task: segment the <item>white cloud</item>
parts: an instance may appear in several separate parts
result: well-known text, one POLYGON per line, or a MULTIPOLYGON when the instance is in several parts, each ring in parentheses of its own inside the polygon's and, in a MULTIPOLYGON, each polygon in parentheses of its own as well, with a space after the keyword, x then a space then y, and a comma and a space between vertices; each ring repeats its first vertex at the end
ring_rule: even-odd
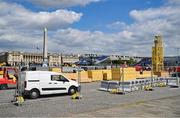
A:
POLYGON ((180 5, 180 1, 178 0, 168 0, 168 4, 179 5, 180 5))
POLYGON ((150 51, 151 47, 150 46, 148 50, 145 45, 140 45, 142 42, 139 45, 139 42, 136 42, 136 38, 132 35, 134 35, 133 32, 126 31, 115 33, 104 33, 100 31, 93 31, 95 32, 87 31, 83 31, 76 29, 69 28, 67 29, 58 30, 56 33, 55 31, 52 37, 51 38, 52 43, 53 41, 53 46, 56 47, 56 50, 62 50, 66 52, 83 53, 91 53, 110 54, 115 54, 128 55, 132 55, 137 56, 138 53, 140 57, 141 56, 145 56, 143 55, 148 51, 150 51), (143 51, 142 49, 143 47, 143 51))
MULTIPOLYGON (((66 49, 68 51, 72 51, 72 50, 77 53, 80 52, 87 52, 102 53, 109 52, 107 51, 111 48, 106 49, 104 48, 114 43, 115 39, 114 39, 112 34, 104 34, 103 32, 97 31, 93 32, 87 31, 81 31, 76 29, 68 28, 69 29, 59 30, 53 35, 53 42, 54 42, 59 45, 60 49, 61 47, 65 47, 62 49, 66 49)), ((113 46, 112 47, 113 49, 113 46)))
POLYGON ((124 29, 126 27, 126 23, 118 21, 117 21, 115 22, 114 22, 110 24, 109 23, 106 27, 111 29, 116 30, 124 29))
MULTIPOLYGON (((166 44, 165 49, 165 54, 168 55, 176 55, 176 53, 175 49, 179 46, 180 42, 180 28, 179 30, 180 24, 180 20, 179 22, 180 16, 180 6, 176 3, 180 3, 179 0, 172 0, 174 1, 169 0, 166 4, 158 8, 151 8, 143 10, 133 10, 129 13, 130 15, 134 20, 133 24, 128 25, 124 25, 124 28, 119 30, 115 35, 119 35, 118 42, 123 44, 125 45, 119 45, 123 47, 123 49, 119 52, 123 52, 122 50, 127 48, 124 47, 129 47, 125 52, 127 54, 133 55, 139 54, 137 55, 142 55, 151 56, 151 48, 153 44, 153 40, 155 35, 161 35, 163 36, 164 44, 166 44), (168 2, 172 1, 171 2, 171 3, 168 2)), ((113 28, 120 27, 117 25, 121 25, 122 21, 117 21, 113 23, 107 28, 113 28)), ((113 45, 120 49, 120 47, 116 46, 116 44, 113 45)))
POLYGON ((164 41, 167 46, 165 48, 165 53, 168 55, 176 55, 176 53, 174 51, 176 47, 179 47, 180 39, 180 31, 179 26, 180 28, 180 21, 177 19, 180 19, 180 8, 177 4, 175 5, 171 4, 179 1, 173 0, 174 1, 169 0, 171 1, 171 3, 170 5, 169 3, 159 8, 150 8, 146 10, 134 10, 130 12, 130 16, 135 19, 135 22, 127 27, 126 31, 127 30, 134 33, 135 34, 134 36, 136 40, 136 42, 141 42, 141 43, 146 45, 146 47, 150 47, 152 44, 149 43, 153 41, 153 35, 160 34, 163 36, 164 41))
POLYGON ((174 7, 168 6, 169 7, 154 8, 150 8, 146 10, 138 10, 140 11, 136 10, 132 10, 130 13, 130 16, 136 20, 137 21, 141 22, 143 21, 156 19, 161 18, 166 18, 170 16, 174 15, 180 12, 178 7, 174 7))
POLYGON ((79 6, 84 6, 92 2, 98 2, 101 0, 28 0, 31 2, 36 5, 43 7, 51 7, 62 8, 76 6, 81 5, 79 6))
POLYGON ((41 36, 33 35, 36 33, 32 32, 34 33, 22 32, 17 30, 13 30, 13 29, 8 28, 6 29, 0 30, 0 50, 11 50, 28 51, 33 51, 35 48, 35 46, 39 46, 40 42, 42 43, 42 38, 41 36))
MULTIPOLYGON (((82 13, 77 13, 72 11, 64 10, 58 10, 51 12, 34 12, 29 10, 18 4, 13 3, 1 2, 0 3, 0 50, 27 50, 32 51, 36 46, 37 45, 42 47, 42 41, 43 31, 44 27, 47 27, 50 31, 54 32, 58 29, 67 27, 75 22, 79 21, 82 16, 82 13)), ((52 41, 48 42, 51 43, 51 42, 52 41)))
POLYGON ((135 20, 132 24, 128 25, 120 21, 117 21, 109 25, 109 28, 117 28, 116 32, 112 33, 105 33, 101 31, 84 31, 66 27, 68 28, 61 29, 61 27, 71 24, 79 20, 82 14, 70 11, 64 10, 60 12, 58 10, 50 13, 46 12, 38 12, 38 13, 30 11, 21 6, 16 4, 0 3, 0 18, 1 16, 0 23, 1 28, 0 31, 0 50, 12 49, 13 50, 25 50, 30 51, 36 48, 32 48, 38 45, 41 49, 42 47, 43 32, 40 28, 47 24, 52 27, 48 32, 48 50, 51 52, 60 52, 85 53, 117 54, 125 55, 144 56, 151 56, 151 48, 153 44, 153 39, 155 34, 162 34, 166 47, 165 51, 167 55, 176 55, 175 47, 179 47, 180 41, 180 20, 180 13, 179 6, 175 6, 171 3, 164 5, 159 8, 151 8, 144 10, 132 10, 129 15, 135 20), (58 17, 60 21, 55 21, 58 17), (118 29, 119 27, 123 27, 122 29, 118 29), (26 28, 30 30, 26 32, 26 28), (31 19, 34 17, 35 21, 31 19), (53 28, 57 30, 50 30, 53 28), (66 14, 65 17, 62 14, 66 14), (63 17, 62 19, 61 14, 63 17))
POLYGON ((72 11, 64 10, 58 10, 51 12, 34 12, 30 11, 19 5, 10 3, 0 2, 0 10, 1 8, 0 15, 1 19, 0 22, 0 26, 6 26, 14 28, 23 29, 41 29, 45 27, 52 29, 57 29, 65 27, 75 22, 79 21, 82 16, 82 13, 77 13, 72 11))

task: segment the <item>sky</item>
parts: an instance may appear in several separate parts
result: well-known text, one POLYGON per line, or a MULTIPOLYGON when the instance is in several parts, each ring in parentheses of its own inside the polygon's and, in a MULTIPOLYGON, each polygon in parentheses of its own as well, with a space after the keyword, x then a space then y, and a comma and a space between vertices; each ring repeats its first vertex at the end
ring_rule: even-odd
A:
POLYGON ((53 53, 69 53, 80 54, 91 53, 104 54, 117 55, 140 56, 151 56, 151 51, 155 35, 161 35, 163 39, 164 50, 165 56, 169 56, 180 55, 180 54, 177 50, 180 46, 180 0, 0 0, 0 52, 7 51, 42 52, 43 36, 43 31, 45 27, 48 29, 48 52, 53 53))

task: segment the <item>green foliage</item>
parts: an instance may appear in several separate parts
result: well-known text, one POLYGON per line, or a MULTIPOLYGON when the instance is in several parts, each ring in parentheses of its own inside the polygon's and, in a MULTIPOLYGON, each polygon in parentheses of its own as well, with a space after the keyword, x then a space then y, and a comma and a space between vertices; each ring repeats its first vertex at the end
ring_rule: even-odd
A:
POLYGON ((129 65, 132 65, 137 63, 138 62, 133 59, 131 57, 129 61, 128 59, 126 63, 129 65))
POLYGON ((118 66, 116 65, 120 65, 126 63, 128 65, 132 65, 136 63, 137 63, 134 59, 130 58, 130 60, 120 60, 122 59, 118 60, 114 60, 113 59, 112 64, 118 66))

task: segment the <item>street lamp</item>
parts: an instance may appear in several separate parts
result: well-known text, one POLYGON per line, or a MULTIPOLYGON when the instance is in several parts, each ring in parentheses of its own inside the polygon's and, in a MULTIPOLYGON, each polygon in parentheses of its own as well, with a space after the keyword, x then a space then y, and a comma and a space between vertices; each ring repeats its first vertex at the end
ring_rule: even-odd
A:
POLYGON ((60 63, 61 67, 60 65, 61 69, 61 72, 63 72, 63 52, 61 52, 60 57, 60 61, 61 61, 60 63))
POLYGON ((153 87, 153 66, 151 66, 151 87, 153 87))
POLYGON ((178 63, 179 59, 179 50, 180 48, 177 48, 177 55, 176 68, 176 77, 178 85, 179 88, 179 80, 177 68, 178 66, 179 61, 178 63))

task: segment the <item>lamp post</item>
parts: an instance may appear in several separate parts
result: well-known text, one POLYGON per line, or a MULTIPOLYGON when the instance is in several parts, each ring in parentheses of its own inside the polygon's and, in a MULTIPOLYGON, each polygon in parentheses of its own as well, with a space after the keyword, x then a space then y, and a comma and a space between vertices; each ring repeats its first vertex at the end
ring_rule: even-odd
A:
POLYGON ((63 56, 62 58, 63 54, 63 51, 60 55, 60 59, 61 63, 60 61, 61 65, 60 63, 61 67, 61 72, 63 72, 63 56))
POLYGON ((177 61, 176 65, 178 66, 179 62, 179 50, 180 48, 177 48, 177 61))
POLYGON ((179 59, 179 50, 180 48, 177 48, 177 55, 176 68, 176 77, 177 81, 178 85, 177 83, 178 87, 179 87, 179 80, 177 68, 178 66, 179 61, 178 63, 179 59))
POLYGON ((80 97, 81 95, 81 85, 80 84, 81 80, 81 76, 80 72, 81 72, 79 65, 77 70, 78 72, 78 80, 77 78, 78 82, 77 80, 78 84, 78 90, 80 97))
POLYGON ((153 87, 153 67, 151 65, 151 87, 153 87))
POLYGON ((123 64, 122 71, 122 92, 124 95, 124 66, 123 64))

